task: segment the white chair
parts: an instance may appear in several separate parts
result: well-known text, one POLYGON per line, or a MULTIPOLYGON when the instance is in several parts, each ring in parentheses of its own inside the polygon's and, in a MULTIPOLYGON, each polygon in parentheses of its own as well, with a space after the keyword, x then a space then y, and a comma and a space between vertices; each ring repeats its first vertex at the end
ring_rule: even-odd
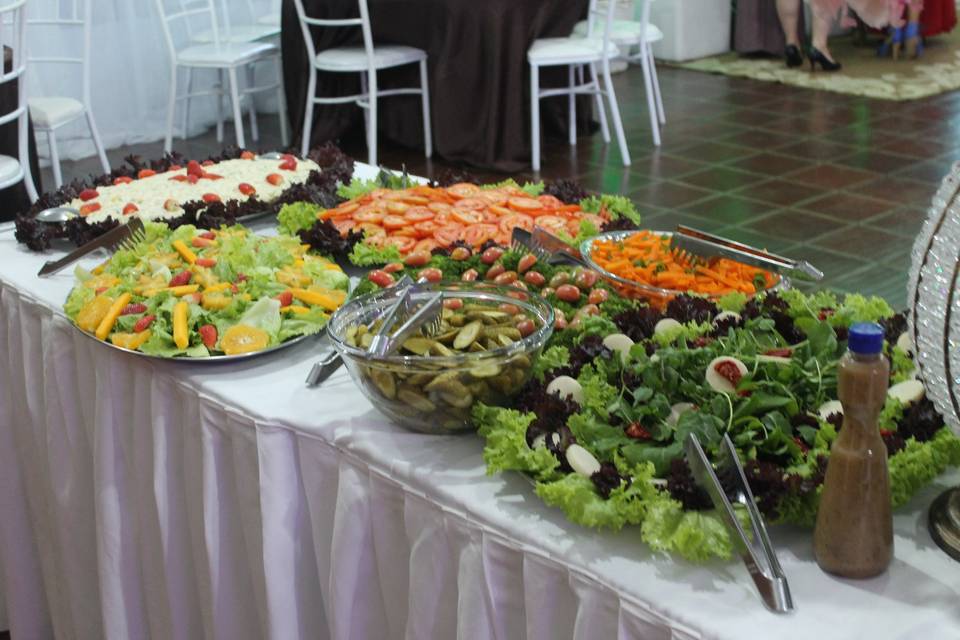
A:
POLYGON ((64 70, 59 79, 67 77, 78 67, 77 74, 81 80, 81 99, 65 96, 32 95, 27 98, 35 132, 44 134, 48 142, 51 166, 56 188, 63 184, 56 131, 81 118, 85 117, 89 132, 104 173, 109 173, 111 169, 92 113, 90 63, 93 0, 76 0, 68 3, 61 2, 51 3, 52 11, 47 15, 36 13, 43 4, 31 4, 31 16, 27 20, 30 41, 29 64, 33 69, 42 64, 45 68, 58 68, 64 70), (55 50, 50 48, 52 39, 68 43, 69 50, 79 52, 79 55, 46 55, 55 50))
MULTIPOLYGON (((275 24, 260 22, 253 4, 248 0, 246 4, 246 16, 241 16, 237 9, 235 1, 228 4, 227 0, 220 0, 219 4, 218 21, 220 41, 234 43, 255 42, 269 40, 280 35, 280 28, 279 21, 275 24)), ((191 35, 190 39, 195 42, 204 43, 213 42, 214 33, 212 28, 207 28, 191 35)))
POLYGON ((6 4, 0 4, 0 88, 15 82, 18 97, 17 106, 13 111, 0 115, 0 126, 17 120, 18 157, 0 155, 0 190, 23 181, 31 202, 36 202, 38 196, 30 169, 28 146, 28 116, 24 77, 26 66, 26 57, 24 49, 26 45, 25 29, 26 23, 24 6, 27 0, 14 0, 6 4), (4 57, 5 46, 10 48, 12 57, 9 62, 9 72, 4 57))
POLYGON ((252 94, 275 90, 277 94, 282 142, 284 146, 290 144, 286 117, 280 53, 276 44, 227 42, 221 40, 212 0, 189 0, 177 3, 177 8, 172 12, 167 11, 164 0, 155 0, 171 60, 171 78, 165 146, 167 153, 172 149, 173 125, 177 101, 185 100, 184 132, 186 129, 190 98, 212 94, 218 98, 218 141, 222 139, 222 101, 224 94, 224 74, 227 76, 236 132, 236 144, 242 148, 246 146, 243 127, 241 98, 249 96, 253 113, 252 94), (254 63, 271 60, 275 65, 278 81, 264 86, 247 86, 241 92, 238 80, 238 70, 248 70, 254 63), (192 70, 207 69, 216 71, 220 82, 210 91, 192 92, 192 82, 184 95, 179 95, 179 68, 187 69, 192 81, 192 70), (204 18, 208 21, 213 34, 212 43, 198 44, 189 40, 194 18, 204 18), (178 48, 177 39, 185 43, 178 48), (175 38, 175 34, 186 35, 182 38, 175 38))
MULTIPOLYGON (((661 93, 658 80, 655 61, 651 45, 663 39, 664 35, 660 29, 649 21, 652 0, 641 0, 641 20, 637 21, 631 20, 615 19, 612 24, 611 39, 621 50, 627 61, 640 64, 642 68, 654 142, 658 147, 660 143, 659 125, 666 124, 661 93)), ((597 8, 597 0, 591 0, 590 9, 587 20, 579 21, 574 30, 574 34, 588 38, 600 35, 601 22, 598 18, 601 12, 597 8)), ((612 4, 616 0, 607 0, 612 4)))
MULTIPOLYGON (((569 141, 571 146, 576 146, 576 96, 582 94, 591 95, 595 97, 604 142, 609 143, 610 137, 602 96, 607 97, 624 166, 629 166, 631 162, 615 92, 610 73, 610 60, 620 55, 619 48, 610 40, 615 4, 611 3, 605 12, 602 38, 561 37, 537 39, 528 51, 527 57, 530 65, 530 76, 532 169, 539 172, 541 161, 540 138, 540 112, 539 103, 542 98, 559 95, 568 95, 569 141), (540 89, 539 83, 540 67, 566 66, 568 70, 568 87, 555 89, 540 89), (577 83, 574 72, 581 66, 588 66, 590 73, 590 81, 577 83), (600 87, 596 66, 601 65, 605 88, 600 87)), ((591 10, 595 9, 595 0, 591 0, 591 10)))
POLYGON ((267 12, 258 16, 252 0, 247 0, 250 13, 255 16, 258 24, 281 27, 281 18, 282 0, 270 0, 267 12))
POLYGON ((309 147, 314 104, 339 104, 354 103, 364 109, 369 164, 377 165, 377 120, 378 98, 406 94, 421 94, 425 152, 427 158, 432 156, 432 146, 426 52, 416 48, 399 45, 373 45, 367 0, 358 0, 360 17, 348 19, 315 19, 307 16, 301 0, 294 1, 311 65, 308 84, 301 151, 305 155, 309 147), (364 46, 331 48, 317 53, 311 34, 311 26, 322 27, 336 27, 359 26, 362 32, 364 46), (322 98, 315 95, 318 71, 341 73, 360 73, 361 92, 354 95, 322 98), (420 87, 395 89, 379 91, 377 81, 377 71, 414 63, 420 66, 420 87))

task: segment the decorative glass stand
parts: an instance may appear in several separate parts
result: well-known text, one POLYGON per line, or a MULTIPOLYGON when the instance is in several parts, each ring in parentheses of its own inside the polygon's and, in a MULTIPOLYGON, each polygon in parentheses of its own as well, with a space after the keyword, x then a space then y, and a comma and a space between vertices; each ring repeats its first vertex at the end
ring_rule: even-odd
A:
MULTIPOLYGON (((956 163, 934 197, 927 221, 914 243, 908 289, 909 325, 920 374, 927 394, 950 428, 960 434, 960 163, 956 163)), ((931 505, 928 520, 929 530, 935 542, 954 559, 960 561, 960 487, 955 487, 940 495, 931 505)))

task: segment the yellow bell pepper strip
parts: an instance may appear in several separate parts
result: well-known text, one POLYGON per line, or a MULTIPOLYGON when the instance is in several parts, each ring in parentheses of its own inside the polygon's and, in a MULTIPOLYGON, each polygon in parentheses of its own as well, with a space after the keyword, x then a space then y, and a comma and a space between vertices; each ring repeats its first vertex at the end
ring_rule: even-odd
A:
POLYGON ((196 254, 181 240, 176 240, 172 242, 173 248, 179 253, 184 260, 190 264, 194 264, 197 258, 196 254))
POLYGON ((204 289, 204 293, 213 293, 222 291, 232 288, 233 284, 229 282, 222 282, 207 287, 204 289))
POLYGON ((172 316, 173 328, 173 338, 176 345, 179 349, 186 349, 189 345, 188 319, 189 303, 182 301, 176 304, 173 310, 172 316))
POLYGON ((297 305, 290 305, 285 307, 281 307, 280 312, 287 312, 295 314, 304 314, 309 313, 309 308, 303 306, 297 305))
POLYGON ((96 330, 96 335, 98 339, 105 340, 110 333, 124 307, 128 304, 132 295, 128 292, 120 295, 112 304, 106 314, 100 322, 96 330))
POLYGON ((328 294, 299 288, 292 288, 291 291, 296 299, 311 305, 318 305, 329 311, 336 310, 343 302, 346 296, 345 292, 336 291, 330 290, 328 294), (343 294, 342 297, 337 294, 343 294))
POLYGON ((166 290, 173 294, 174 296, 181 297, 199 291, 199 284, 191 284, 189 285, 184 285, 169 287, 166 290))

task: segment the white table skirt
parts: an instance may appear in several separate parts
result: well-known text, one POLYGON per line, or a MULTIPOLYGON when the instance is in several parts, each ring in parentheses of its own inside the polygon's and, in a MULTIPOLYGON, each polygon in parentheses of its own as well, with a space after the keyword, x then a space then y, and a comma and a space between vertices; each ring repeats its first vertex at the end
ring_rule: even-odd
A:
POLYGON ((0 373, 0 570, 13 639, 109 639, 482 638, 651 638, 955 638, 960 636, 960 567, 936 549, 925 530, 925 508, 937 491, 960 479, 952 473, 921 494, 895 517, 896 559, 887 575, 861 583, 835 579, 820 573, 811 557, 809 531, 778 527, 772 531, 798 607, 794 615, 778 617, 765 611, 739 561, 701 567, 650 553, 634 529, 602 534, 566 522, 560 513, 543 506, 520 475, 485 476, 480 438, 418 435, 398 430, 372 409, 342 369, 318 391, 301 384, 322 343, 320 339, 239 365, 155 362, 114 351, 75 331, 59 309, 74 279, 69 271, 43 280, 34 275, 44 259, 17 247, 10 232, 0 232, 0 351, 8 355, 0 373))

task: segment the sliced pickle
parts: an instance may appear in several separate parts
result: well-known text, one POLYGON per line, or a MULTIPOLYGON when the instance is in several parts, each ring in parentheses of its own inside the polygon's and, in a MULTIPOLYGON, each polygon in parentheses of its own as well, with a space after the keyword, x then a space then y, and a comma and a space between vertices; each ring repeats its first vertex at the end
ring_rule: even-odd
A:
POLYGON ((408 351, 417 355, 422 356, 428 355, 430 353, 433 341, 427 338, 416 336, 409 338, 403 342, 402 347, 408 351))
POLYGON ((415 390, 408 388, 402 388, 397 391, 397 398, 406 404, 421 412, 431 412, 436 409, 436 405, 427 397, 415 390))
POLYGON ((481 321, 474 321, 462 327, 453 343, 453 348, 457 350, 461 350, 466 348, 475 342, 481 331, 483 326, 481 321))
POLYGON ((389 399, 395 399, 397 392, 396 383, 393 374, 388 371, 374 368, 370 370, 370 378, 385 397, 389 399))

